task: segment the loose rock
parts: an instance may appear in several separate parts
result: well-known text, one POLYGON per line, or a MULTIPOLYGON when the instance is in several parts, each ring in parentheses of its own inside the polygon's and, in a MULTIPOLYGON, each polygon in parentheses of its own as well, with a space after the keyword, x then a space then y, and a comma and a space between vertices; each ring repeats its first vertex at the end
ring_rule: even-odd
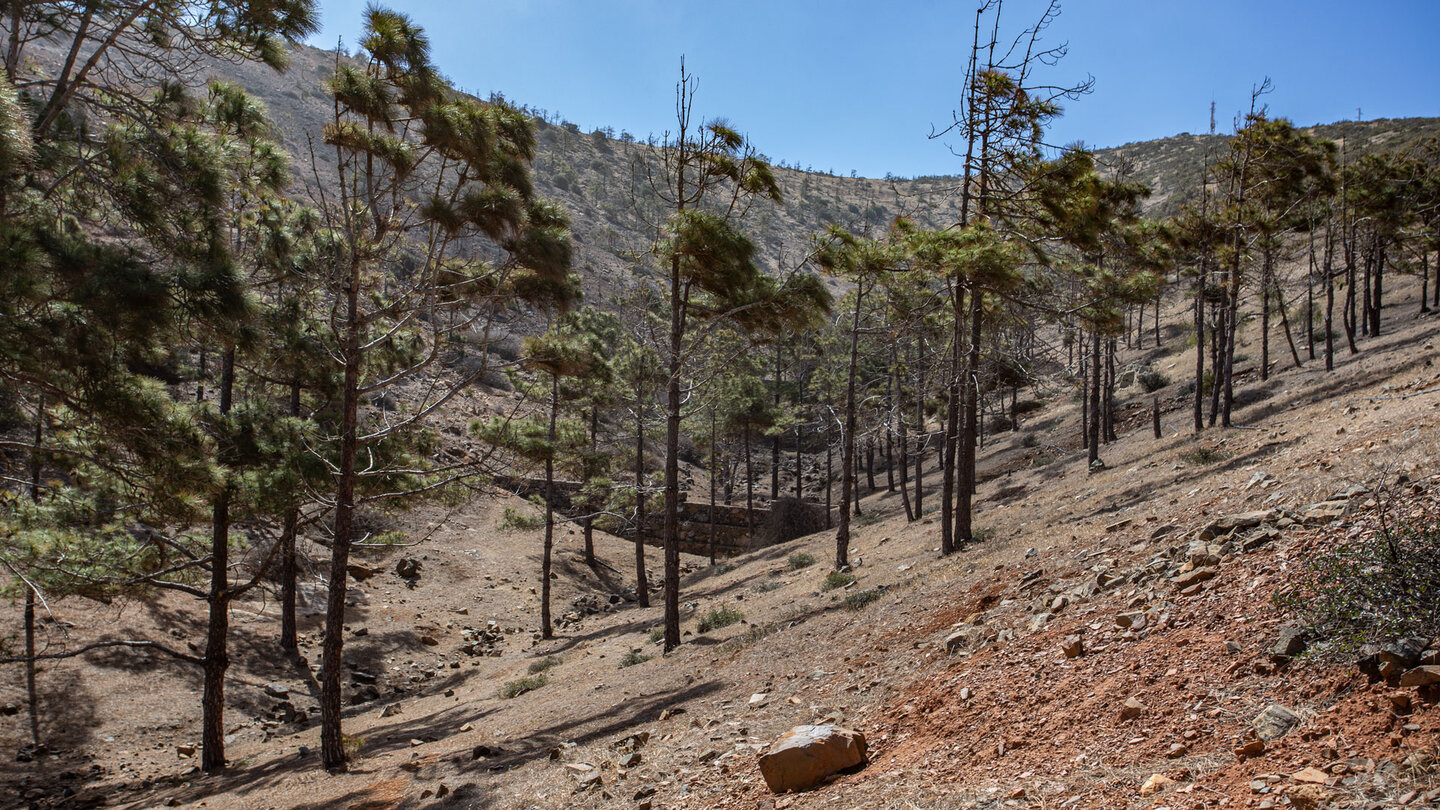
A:
POLYGON ((860 732, 831 725, 803 725, 793 728, 779 737, 759 759, 759 767, 768 787, 775 793, 808 789, 834 773, 865 764, 867 760, 865 737, 860 732))

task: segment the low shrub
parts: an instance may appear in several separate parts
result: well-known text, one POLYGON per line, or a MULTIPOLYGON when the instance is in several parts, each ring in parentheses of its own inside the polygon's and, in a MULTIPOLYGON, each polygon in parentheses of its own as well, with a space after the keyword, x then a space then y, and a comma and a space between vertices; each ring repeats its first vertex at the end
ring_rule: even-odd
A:
POLYGON ((790 570, 800 570, 815 564, 816 559, 813 555, 803 552, 797 552, 789 556, 788 563, 790 570))
POLYGON ((503 698, 512 699, 526 693, 541 688, 550 681, 545 674, 541 674, 529 676, 506 682, 502 687, 500 693, 503 698))
POLYGON ((856 581, 856 577, 849 572, 831 571, 826 576, 821 585, 821 591, 827 591, 842 588, 856 581))
POLYGON ((1169 385, 1171 381, 1165 374, 1157 371, 1147 371, 1137 375, 1137 381, 1146 393, 1153 393, 1169 385))
POLYGON ((630 649, 621 659, 619 663, 619 668, 626 668, 640 664, 652 659, 652 656, 643 654, 639 649, 630 649))
POLYGON ((532 530, 540 528, 544 525, 543 517, 527 515, 507 505, 502 512, 502 517, 498 524, 497 528, 502 531, 532 530))
POLYGON ((877 600, 883 595, 884 587, 877 587, 858 591, 847 596, 844 601, 844 605, 847 609, 854 610, 859 610, 871 603, 877 600))
POLYGON ((547 671, 557 666, 562 662, 560 658, 555 656, 548 656, 544 658, 533 662, 527 668, 528 673, 532 675, 536 675, 547 671))
POLYGON ((1199 447, 1194 450, 1181 454, 1180 459, 1186 463, 1197 466, 1203 466, 1227 460, 1232 456, 1229 452, 1215 448, 1199 447))
POLYGON ((727 605, 715 609, 704 615, 699 621, 697 627, 698 632, 704 633, 740 622, 744 619, 743 613, 727 605))
POLYGON ((1367 644, 1386 644, 1412 635, 1428 639, 1440 635, 1440 519, 1434 512, 1421 518, 1409 518, 1383 527, 1380 532, 1321 547, 1275 596, 1275 603, 1304 621, 1333 657, 1352 656, 1367 644))

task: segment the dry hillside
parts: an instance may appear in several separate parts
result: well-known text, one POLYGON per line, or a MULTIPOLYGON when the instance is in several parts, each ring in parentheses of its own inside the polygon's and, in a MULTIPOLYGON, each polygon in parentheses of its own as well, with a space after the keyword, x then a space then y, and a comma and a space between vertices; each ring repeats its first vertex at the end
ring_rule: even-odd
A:
MULTIPOLYGON (((497 492, 409 516, 406 547, 367 550, 351 593, 347 646, 353 768, 333 777, 319 770, 316 683, 322 569, 312 568, 313 613, 302 630, 309 661, 293 664, 277 656, 278 608, 266 594, 236 605, 229 703, 231 768, 207 778, 195 768, 199 709, 198 673, 137 650, 53 663, 40 673, 47 752, 22 752, 27 733, 18 669, 0 687, 1 804, 18 807, 395 808, 823 808, 1415 807, 1440 805, 1440 716, 1433 691, 1370 684, 1352 664, 1307 658, 1279 663, 1270 654, 1288 618, 1269 599, 1318 549, 1377 530, 1381 514, 1440 515, 1440 374, 1436 316, 1415 317, 1417 289, 1397 288, 1386 309, 1389 332, 1327 374, 1318 363, 1278 371, 1263 385, 1252 368, 1243 373, 1237 428, 1191 436, 1179 386, 1190 357, 1180 339, 1123 358, 1167 373, 1163 439, 1150 436, 1147 394, 1122 390, 1130 420, 1103 454, 1108 469, 1087 475, 1074 403, 1062 396, 983 448, 978 508, 985 541, 945 559, 931 518, 907 525, 894 493, 870 492, 853 545, 854 584, 824 589, 834 535, 825 532, 711 566, 687 558, 685 644, 665 657, 651 639, 661 608, 638 609, 627 597, 630 544, 601 535, 601 566, 585 567, 576 531, 563 534, 555 583, 563 620, 554 641, 537 640, 539 531, 500 529, 503 507, 530 508, 497 492), (756 754, 786 728, 827 717, 868 734, 870 765, 804 794, 771 796, 756 772, 756 754), (1257 748, 1251 722, 1274 703, 1299 718, 1289 732, 1257 748), (699 621, 724 608, 744 618, 703 633, 699 621), (420 561, 420 578, 408 583, 394 572, 402 557, 420 561), (1077 636, 1086 654, 1066 656, 1077 636)), ((107 637, 168 633, 180 639, 200 639, 199 615, 165 599, 100 604, 74 598, 51 606, 43 625, 49 649, 107 637)), ((16 627, 19 609, 7 606, 0 621, 16 627)))

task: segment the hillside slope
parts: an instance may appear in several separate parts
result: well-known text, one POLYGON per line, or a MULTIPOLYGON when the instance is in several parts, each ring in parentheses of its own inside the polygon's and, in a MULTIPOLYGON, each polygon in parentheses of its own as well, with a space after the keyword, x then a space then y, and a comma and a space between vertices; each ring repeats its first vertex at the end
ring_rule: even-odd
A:
MULTIPOLYGON (((1379 506, 1431 520, 1440 512, 1440 382, 1436 316, 1414 317, 1414 290, 1398 289, 1386 317, 1396 327, 1328 374, 1315 365, 1278 371, 1267 385, 1243 373, 1236 428, 1189 436, 1177 382, 1163 391, 1165 438, 1154 440, 1145 421, 1150 397, 1127 388, 1121 440, 1103 448, 1108 469, 1091 475, 1074 447, 1079 414, 1066 398, 1055 401, 1012 433, 991 437, 982 456, 978 511, 985 542, 943 559, 932 517, 907 525, 894 493, 871 492, 854 539, 855 585, 823 589, 834 534, 822 533, 711 567, 687 557, 685 644, 665 657, 651 639, 661 608, 637 608, 627 597, 630 544, 601 535, 601 566, 585 567, 577 533, 563 533, 557 569, 558 639, 536 639, 538 532, 501 530, 501 496, 413 516, 410 547, 369 550, 359 561, 372 572, 352 585, 348 630, 351 772, 331 777, 318 770, 314 672, 276 657, 277 607, 264 595, 237 605, 230 701, 231 769, 205 778, 193 767, 200 689, 195 673, 139 651, 44 668, 45 733, 53 750, 6 766, 0 798, 36 806, 390 808, 770 808, 1276 806, 1366 807, 1434 803, 1440 720, 1433 694, 1368 683, 1352 665, 1305 660, 1279 667, 1268 655, 1286 618, 1268 600, 1318 548, 1375 530, 1379 506), (872 764, 809 793, 773 797, 760 782, 754 756, 789 726, 829 718, 869 734, 872 764), (1274 702, 1296 713, 1300 726, 1250 756, 1252 720, 1274 702), (1195 530, 1259 509, 1258 525, 1194 550, 1195 530), (701 633, 697 622, 721 607, 744 614, 740 623, 701 633), (392 572, 402 556, 422 562, 413 585, 392 572), (1078 634, 1087 654, 1069 659, 1061 648, 1078 634), (1155 773, 1169 780, 1154 797, 1140 792, 1155 773), (1214 576, 1186 581, 1196 564, 1214 576)), ((74 599, 56 606, 45 633, 58 644, 156 632, 197 639, 196 615, 169 601, 100 605, 74 599)), ((1177 342, 1126 357, 1178 377, 1189 362, 1184 346, 1177 342)), ((0 748, 21 750, 24 714, 6 710, 0 748)), ((0 703, 23 706, 19 678, 6 680, 0 703)), ((303 651, 318 651, 318 617, 304 626, 303 651)), ((15 625, 17 608, 6 607, 0 620, 15 625)))

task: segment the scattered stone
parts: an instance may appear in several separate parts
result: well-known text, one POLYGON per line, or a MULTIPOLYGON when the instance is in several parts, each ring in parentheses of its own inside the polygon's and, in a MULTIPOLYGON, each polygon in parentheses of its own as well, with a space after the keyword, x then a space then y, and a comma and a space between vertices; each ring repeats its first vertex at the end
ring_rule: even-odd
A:
POLYGON ((1185 756, 1189 751, 1188 747, 1182 743, 1172 743, 1166 753, 1166 757, 1170 759, 1176 759, 1185 756))
POLYGON ((1120 717, 1122 721, 1127 720, 1132 720, 1144 714, 1147 708, 1145 704, 1137 698, 1131 697, 1125 701, 1120 710, 1120 717))
POLYGON ((186 758, 190 758, 194 756, 197 750, 196 746, 192 744, 182 744, 176 746, 176 752, 178 757, 186 758))
POLYGON ((387 718, 402 713, 402 710, 399 703, 392 703, 384 707, 381 713, 381 718, 387 718))
POLYGON ((1171 580, 1175 587, 1182 591, 1215 577, 1218 572, 1215 567, 1201 567, 1179 575, 1171 580))
POLYGON ((1220 518, 1212 524, 1217 536, 1240 530, 1250 529, 1265 523, 1272 523, 1277 515, 1273 509, 1262 510, 1231 515, 1220 518))
POLYGON ((1091 474, 1106 470, 1106 463, 1101 459, 1097 458, 1090 462, 1088 469, 1091 474))
POLYGON ((948 654, 953 655, 958 652, 962 651, 967 648, 969 635, 966 631, 958 631, 949 635, 945 640, 945 646, 948 654))
POLYGON ((759 765, 763 778, 772 792, 779 793, 813 787, 825 778, 840 771, 864 765, 867 761, 865 737, 859 732, 830 725, 803 725, 790 729, 771 744, 768 751, 760 756, 759 765))
POLYGON ((290 692, 288 688, 283 685, 276 683, 267 683, 263 688, 264 693, 270 697, 283 700, 289 698, 290 692))
POLYGON ((1328 783, 1329 775, 1323 771, 1313 767, 1308 767, 1291 775, 1292 781, 1299 783, 1318 784, 1323 785, 1328 783))
POLYGON ((1284 664, 1305 651, 1307 647, 1307 632, 1299 628, 1286 626, 1280 628, 1277 640, 1270 650, 1270 659, 1277 664, 1284 664))
POLYGON ((630 735, 614 743, 612 747, 620 751, 634 751, 639 749, 647 743, 651 734, 647 731, 641 731, 630 735))
POLYGON ((1146 615, 1140 611, 1130 611, 1117 614, 1115 620, 1115 624, 1121 628, 1132 629, 1137 631, 1143 628, 1146 623, 1146 615))
POLYGON ((1375 657, 1383 671, 1387 664, 1402 671, 1412 668, 1420 663, 1420 657, 1424 653, 1426 645, 1424 640, 1410 637, 1398 641, 1380 648, 1375 657))
POLYGON ((1114 533, 1128 526, 1132 523, 1132 519, 1126 518, 1106 526, 1105 531, 1107 534, 1114 533))
POLYGON ((1272 703, 1258 715, 1251 724, 1260 740, 1267 742, 1280 738, 1295 728, 1300 722, 1301 718, 1291 710, 1278 703, 1272 703))
POLYGON ((1440 684, 1440 666, 1432 665, 1422 665, 1409 670, 1401 676, 1400 685, 1404 687, 1423 687, 1440 684))
POLYGON ((699 754, 697 761, 701 763, 706 763, 711 762, 719 758, 722 752, 712 748, 713 749, 708 749, 699 754))
POLYGON ((1007 798, 1010 800, 1016 801, 1024 799, 1026 796, 1026 789, 1022 786, 1018 786, 1009 792, 1007 798))
POLYGON ((1266 545, 1274 540, 1278 539, 1281 535, 1279 531, 1273 528, 1265 527, 1246 536, 1241 545, 1242 551, 1246 553, 1251 553, 1266 545))
POLYGON ((1065 639, 1062 645, 1062 651, 1066 657, 1071 659, 1080 657, 1085 654, 1085 649, 1083 639, 1080 635, 1069 635, 1065 639))
POLYGON ((638 766, 642 760, 641 754, 637 752, 632 752, 621 758, 618 762, 619 767, 628 769, 638 766))
POLYGON ((769 698, 768 694, 764 693, 753 693, 749 699, 747 705, 752 708, 763 708, 768 704, 769 698))
POLYGON ((1256 739, 1247 742, 1234 750, 1236 757, 1240 759, 1253 758, 1262 755, 1266 749, 1265 741, 1262 739, 1256 739))
POLYGON ((1162 774, 1157 773, 1151 775, 1140 788, 1140 794, 1143 796, 1149 796, 1154 795, 1163 791, 1174 784, 1174 780, 1171 779, 1162 774))
POLYGON ((421 642, 426 646, 438 646, 440 642, 435 636, 427 634, 421 636, 421 642))
POLYGON ((395 569, 397 576, 412 585, 420 578, 421 562, 409 557, 404 557, 397 562, 395 569))
POLYGON ((346 567, 347 572, 357 581, 363 582, 369 579, 378 573, 380 569, 372 568, 362 564, 351 562, 346 567))

